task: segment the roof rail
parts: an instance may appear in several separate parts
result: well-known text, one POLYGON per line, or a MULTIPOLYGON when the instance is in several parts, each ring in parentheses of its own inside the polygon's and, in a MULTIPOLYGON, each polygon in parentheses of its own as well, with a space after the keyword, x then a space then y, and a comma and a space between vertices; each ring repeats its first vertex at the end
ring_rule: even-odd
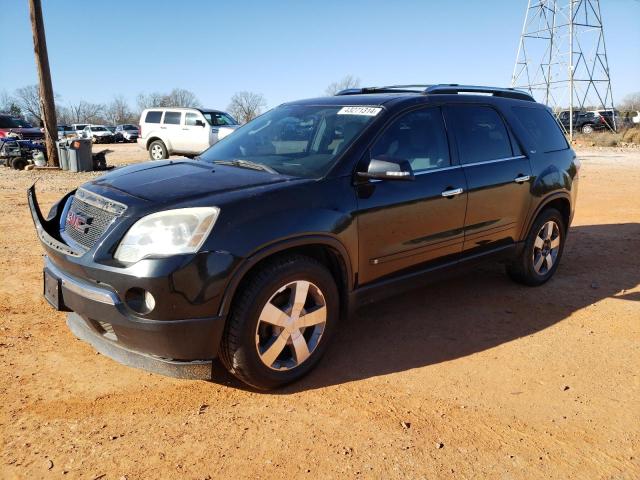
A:
POLYGON ((460 94, 471 93, 469 94, 479 93, 490 94, 497 97, 509 98, 536 102, 535 99, 527 92, 510 88, 505 88, 452 84, 440 84, 430 86, 424 90, 424 94, 460 94))
POLYGON ((432 85, 415 84, 417 85, 397 85, 374 87, 351 88, 340 91, 335 94, 337 96, 348 95, 363 94, 386 93, 420 93, 424 92, 426 88, 430 87, 432 85))
POLYGON ((363 94, 386 93, 412 93, 435 94, 463 94, 467 93, 472 94, 476 93, 489 94, 498 97, 516 99, 535 102, 535 99, 527 92, 510 88, 504 88, 481 86, 450 84, 424 85, 419 84, 414 85, 396 85, 377 87, 352 88, 343 90, 335 94, 337 96, 363 94))

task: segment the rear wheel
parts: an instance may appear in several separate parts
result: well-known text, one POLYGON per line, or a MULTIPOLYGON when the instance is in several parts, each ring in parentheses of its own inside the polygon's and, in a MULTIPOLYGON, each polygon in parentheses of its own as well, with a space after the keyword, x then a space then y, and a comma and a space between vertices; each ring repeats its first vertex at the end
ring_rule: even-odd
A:
POLYGON ((162 141, 157 140, 152 142, 149 146, 149 153, 151 160, 159 160, 168 158, 168 153, 166 147, 162 141))
POLYGON ((542 212, 535 221, 528 235, 523 249, 519 257, 511 264, 507 265, 507 272, 513 280, 526 285, 533 286, 541 285, 550 279, 557 269, 563 251, 566 235, 566 227, 562 216, 558 210, 550 208, 542 212))
POLYGON ((337 288, 330 273, 322 264, 311 258, 299 255, 292 255, 271 261, 253 275, 239 293, 235 301, 225 329, 220 354, 221 361, 231 373, 244 382, 259 389, 269 389, 278 387, 296 380, 305 375, 317 364, 325 350, 339 317, 339 298, 337 288))
POLYGON ((594 132, 594 130, 593 125, 589 124, 587 124, 583 126, 581 130, 583 134, 590 134, 594 132))

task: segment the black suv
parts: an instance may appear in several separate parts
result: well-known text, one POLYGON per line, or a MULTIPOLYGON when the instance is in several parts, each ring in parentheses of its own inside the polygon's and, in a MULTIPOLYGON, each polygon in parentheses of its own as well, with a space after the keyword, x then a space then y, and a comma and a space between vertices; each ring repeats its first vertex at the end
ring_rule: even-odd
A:
POLYGON ((118 361, 170 375, 192 378, 210 378, 212 359, 219 355, 225 366, 242 381, 259 388, 272 388, 300 378, 317 364, 340 320, 359 304, 437 279, 439 273, 483 259, 501 259, 513 280, 533 286, 546 282, 558 268, 575 204, 579 163, 549 109, 521 91, 483 87, 437 85, 350 89, 331 97, 285 103, 247 124, 193 160, 165 160, 123 167, 89 182, 63 197, 44 219, 31 186, 27 195, 38 235, 45 249, 44 295, 56 309, 70 311, 67 322, 74 334, 118 361))

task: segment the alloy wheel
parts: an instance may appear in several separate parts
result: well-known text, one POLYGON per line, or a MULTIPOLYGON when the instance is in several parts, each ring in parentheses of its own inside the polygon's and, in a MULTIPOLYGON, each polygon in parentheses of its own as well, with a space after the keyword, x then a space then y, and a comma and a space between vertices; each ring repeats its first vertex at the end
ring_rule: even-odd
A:
POLYGON ((316 349, 325 330, 327 318, 327 308, 324 296, 320 289, 314 284, 307 281, 299 280, 287 284, 276 291, 265 304, 260 314, 256 330, 255 340, 257 352, 262 363, 271 369, 281 371, 290 370, 297 367, 306 361, 316 349))
POLYGON ((153 159, 158 160, 163 158, 163 150, 161 146, 156 144, 152 146, 151 150, 151 154, 153 159))
POLYGON ((551 270, 557 259, 561 244, 561 234, 559 226, 555 221, 549 219, 542 227, 535 238, 532 258, 534 271, 539 275, 544 276, 551 270))

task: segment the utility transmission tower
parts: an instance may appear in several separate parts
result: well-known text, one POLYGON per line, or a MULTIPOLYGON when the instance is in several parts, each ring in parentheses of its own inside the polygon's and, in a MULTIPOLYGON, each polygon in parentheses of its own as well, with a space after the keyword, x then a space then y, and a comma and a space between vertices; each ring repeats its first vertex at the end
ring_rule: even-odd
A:
MULTIPOLYGON (((528 90, 535 97, 549 106, 558 116, 562 110, 568 122, 568 134, 573 138, 574 112, 594 109, 613 110, 614 106, 605 41, 604 29, 599 0, 529 0, 527 8, 511 83, 512 87, 528 90)), ((615 115, 612 115, 613 125, 606 124, 615 131, 615 115)))

